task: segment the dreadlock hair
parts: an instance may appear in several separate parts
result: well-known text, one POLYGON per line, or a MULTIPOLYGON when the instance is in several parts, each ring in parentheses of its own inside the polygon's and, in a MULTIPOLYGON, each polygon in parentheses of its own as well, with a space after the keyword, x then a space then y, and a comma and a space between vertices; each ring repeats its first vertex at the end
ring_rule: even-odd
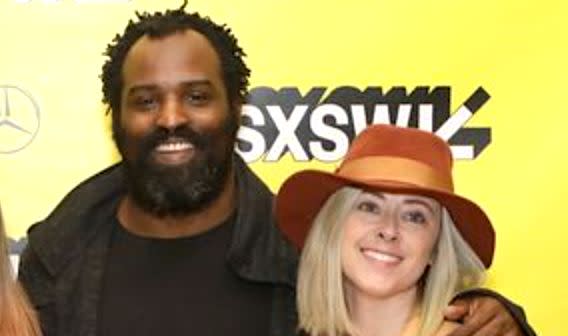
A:
POLYGON ((130 20, 127 25, 122 35, 117 34, 107 48, 104 55, 108 57, 102 68, 101 76, 103 97, 102 102, 108 106, 107 112, 112 111, 113 128, 118 125, 120 108, 121 94, 123 86, 122 69, 127 53, 137 40, 146 35, 152 38, 158 38, 170 35, 174 33, 186 30, 193 30, 204 35, 211 44, 220 58, 221 70, 230 108, 243 103, 248 92, 250 70, 243 60, 246 54, 238 44, 238 41, 228 26, 215 23, 208 17, 203 17, 196 13, 186 13, 185 8, 188 0, 184 0, 183 5, 178 9, 152 13, 144 12, 136 12, 137 20, 130 20))

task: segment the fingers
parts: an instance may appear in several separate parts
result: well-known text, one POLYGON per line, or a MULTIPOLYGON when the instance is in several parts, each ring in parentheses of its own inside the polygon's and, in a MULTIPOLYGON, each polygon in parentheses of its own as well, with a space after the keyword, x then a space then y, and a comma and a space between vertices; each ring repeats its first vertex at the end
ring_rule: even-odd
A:
POLYGON ((471 334, 471 336, 523 336, 516 324, 511 324, 507 321, 503 321, 503 317, 501 315, 497 315, 489 321, 478 330, 471 334))
POLYGON ((452 304, 445 308, 443 313, 445 318, 450 321, 458 322, 464 319, 469 312, 469 304, 464 300, 455 300, 452 304))
MULTIPOLYGON (((480 330, 472 336, 502 336, 506 335, 517 336, 522 336, 523 334, 519 326, 513 317, 505 307, 497 300, 491 297, 478 298, 471 318, 476 325, 481 321, 486 321, 483 326, 480 326, 480 330), (480 317, 476 320, 476 315, 480 317)), ((466 324, 469 322, 466 317, 466 324)))
POLYGON ((484 316, 475 315, 465 320, 464 324, 457 328, 447 336, 483 336, 481 335, 490 336, 496 336, 498 335, 493 328, 495 327, 493 319, 486 320, 484 316), (486 330, 488 325, 490 330, 486 330))
POLYGON ((449 336, 524 336, 516 322, 506 309, 495 299, 486 297, 469 300, 469 307, 470 313, 465 316, 463 325, 454 330, 449 336))
POLYGON ((473 333, 472 336, 502 336, 501 329, 501 325, 497 319, 498 318, 493 318, 486 323, 480 326, 478 330, 473 333))
POLYGON ((495 318, 495 322, 499 324, 500 331, 499 336, 503 335, 504 336, 523 336, 523 333, 516 321, 505 309, 502 313, 501 310, 495 318))

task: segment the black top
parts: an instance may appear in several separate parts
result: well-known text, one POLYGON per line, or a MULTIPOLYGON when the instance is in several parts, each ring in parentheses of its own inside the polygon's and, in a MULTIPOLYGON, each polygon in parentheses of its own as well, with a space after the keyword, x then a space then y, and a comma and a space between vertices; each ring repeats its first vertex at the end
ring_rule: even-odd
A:
POLYGON ((99 336, 194 335, 259 335, 266 336, 269 331, 272 286, 242 280, 230 269, 225 257, 231 241, 234 217, 227 222, 211 230, 196 236, 172 239, 156 239, 137 236, 127 231, 117 222, 113 234, 103 281, 99 327, 99 336))

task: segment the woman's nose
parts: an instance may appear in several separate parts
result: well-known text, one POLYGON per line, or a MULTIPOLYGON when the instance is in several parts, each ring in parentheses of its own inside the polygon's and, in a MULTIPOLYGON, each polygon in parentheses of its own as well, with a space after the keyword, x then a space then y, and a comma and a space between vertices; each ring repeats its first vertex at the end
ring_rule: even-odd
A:
POLYGON ((386 216, 389 218, 385 218, 380 224, 378 228, 377 235, 382 240, 391 242, 396 241, 399 237, 399 230, 398 219, 393 216, 386 216))

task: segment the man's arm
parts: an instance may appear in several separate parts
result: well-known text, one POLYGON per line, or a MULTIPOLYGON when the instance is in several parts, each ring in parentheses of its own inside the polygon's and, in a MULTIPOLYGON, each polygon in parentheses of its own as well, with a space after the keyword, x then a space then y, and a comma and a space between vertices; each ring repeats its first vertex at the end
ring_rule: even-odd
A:
POLYGON ((36 310, 39 318, 43 336, 56 336, 55 282, 53 278, 49 273, 29 244, 28 244, 20 257, 18 273, 18 279, 29 298, 33 306, 36 310))
POLYGON ((522 308, 496 292, 486 289, 474 289, 458 295, 446 313, 446 318, 453 320, 463 320, 464 324, 448 336, 536 336, 535 332, 528 323, 526 317, 522 308))

